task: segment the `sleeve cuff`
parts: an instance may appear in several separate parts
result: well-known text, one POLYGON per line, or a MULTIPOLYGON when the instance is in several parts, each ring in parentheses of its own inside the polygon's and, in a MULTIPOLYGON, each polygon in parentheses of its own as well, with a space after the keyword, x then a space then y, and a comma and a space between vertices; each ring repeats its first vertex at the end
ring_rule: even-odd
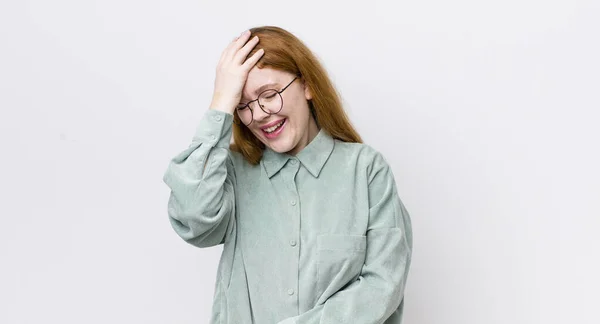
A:
POLYGON ((233 115, 221 111, 210 109, 208 109, 205 113, 195 131, 192 141, 204 143, 212 147, 216 147, 229 148, 232 132, 233 115))

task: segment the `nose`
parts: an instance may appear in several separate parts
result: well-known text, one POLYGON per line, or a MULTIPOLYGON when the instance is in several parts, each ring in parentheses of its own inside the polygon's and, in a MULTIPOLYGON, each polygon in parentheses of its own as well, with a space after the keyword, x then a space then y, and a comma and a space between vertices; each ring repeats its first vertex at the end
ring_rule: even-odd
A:
POLYGON ((264 112, 262 108, 259 105, 258 101, 256 101, 251 104, 252 105, 253 115, 253 119, 258 122, 259 122, 269 117, 270 115, 264 112))

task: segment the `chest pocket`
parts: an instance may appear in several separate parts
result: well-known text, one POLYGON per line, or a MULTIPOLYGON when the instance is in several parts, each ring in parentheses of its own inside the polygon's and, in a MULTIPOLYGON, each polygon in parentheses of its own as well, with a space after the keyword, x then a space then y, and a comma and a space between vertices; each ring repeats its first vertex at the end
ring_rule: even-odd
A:
POLYGON ((317 236, 317 293, 318 299, 317 304, 323 304, 329 297, 348 284, 356 280, 360 274, 365 260, 367 243, 366 236, 362 235, 322 234, 317 236))

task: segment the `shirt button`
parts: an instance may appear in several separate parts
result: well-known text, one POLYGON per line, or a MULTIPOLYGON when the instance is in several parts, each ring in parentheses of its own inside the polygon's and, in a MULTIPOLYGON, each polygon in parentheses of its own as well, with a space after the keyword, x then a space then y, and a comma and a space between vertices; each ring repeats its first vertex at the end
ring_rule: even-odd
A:
POLYGON ((292 161, 291 159, 291 164, 294 165, 298 164, 297 163, 297 160, 293 159, 292 161))
POLYGON ((290 245, 292 246, 296 246, 296 241, 294 240, 290 240, 290 245))
POLYGON ((294 206, 296 205, 296 201, 295 200, 291 200, 290 204, 294 206))
POLYGON ((215 135, 210 135, 211 140, 215 140, 216 136, 215 138, 215 135))
POLYGON ((218 115, 214 117, 216 121, 220 121, 221 120, 221 116, 218 115))
POLYGON ((294 294, 294 289, 288 289, 287 293, 289 294, 287 295, 291 295, 290 296, 294 294))

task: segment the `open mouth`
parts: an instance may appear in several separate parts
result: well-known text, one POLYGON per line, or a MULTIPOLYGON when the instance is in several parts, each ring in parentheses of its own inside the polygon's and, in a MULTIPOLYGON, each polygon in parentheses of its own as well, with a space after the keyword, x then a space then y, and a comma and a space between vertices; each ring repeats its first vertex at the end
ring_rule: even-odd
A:
POLYGON ((262 129, 264 135, 268 138, 274 138, 281 133, 285 126, 287 121, 287 117, 286 119, 283 119, 276 124, 269 127, 265 128, 262 129))

